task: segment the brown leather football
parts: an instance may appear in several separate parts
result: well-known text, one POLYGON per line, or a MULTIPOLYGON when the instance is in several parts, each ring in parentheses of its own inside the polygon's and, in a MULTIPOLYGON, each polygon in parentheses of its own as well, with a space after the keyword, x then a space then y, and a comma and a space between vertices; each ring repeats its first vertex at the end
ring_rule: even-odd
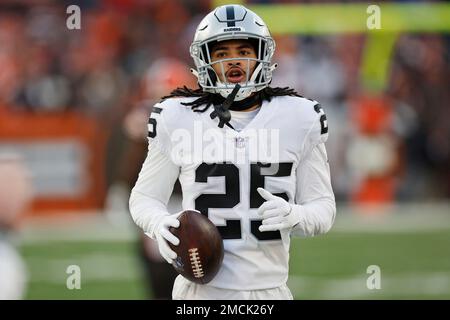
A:
POLYGON ((216 226, 205 216, 195 211, 187 210, 179 215, 180 227, 168 229, 181 241, 177 247, 169 243, 170 247, 177 253, 177 257, 172 264, 176 271, 192 282, 200 284, 205 284, 211 281, 217 274, 222 264, 224 253, 223 242, 220 234, 216 226))

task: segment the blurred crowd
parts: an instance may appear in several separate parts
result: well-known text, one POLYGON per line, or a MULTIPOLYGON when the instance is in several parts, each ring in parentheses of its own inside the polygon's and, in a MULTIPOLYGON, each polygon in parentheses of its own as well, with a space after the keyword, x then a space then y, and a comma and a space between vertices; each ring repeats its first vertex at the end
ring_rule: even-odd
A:
MULTIPOLYGON (((450 198, 450 102, 449 37, 441 34, 404 34, 399 37, 391 60, 388 85, 381 93, 374 94, 365 91, 361 84, 360 69, 366 36, 362 34, 323 36, 276 36, 277 50, 274 60, 279 64, 272 85, 293 87, 302 95, 319 101, 327 112, 330 129, 328 148, 337 200, 360 199, 412 200, 450 198), (389 190, 384 194, 377 194, 376 189, 389 190)), ((118 161, 114 155, 122 139, 116 139, 127 126, 126 116, 144 99, 158 100, 156 94, 148 92, 148 88, 154 88, 159 80, 144 81, 150 69, 162 59, 173 59, 187 68, 193 65, 188 50, 196 27, 200 20, 211 8, 210 0, 186 0, 78 1, 82 11, 81 30, 66 29, 67 7, 71 1, 39 1, 39 3, 6 0, 0 4, 0 109, 23 110, 39 113, 58 113, 75 110, 98 120, 113 140, 108 156, 109 184, 113 180, 114 162, 118 161)), ((157 75, 164 76, 164 70, 157 75)))

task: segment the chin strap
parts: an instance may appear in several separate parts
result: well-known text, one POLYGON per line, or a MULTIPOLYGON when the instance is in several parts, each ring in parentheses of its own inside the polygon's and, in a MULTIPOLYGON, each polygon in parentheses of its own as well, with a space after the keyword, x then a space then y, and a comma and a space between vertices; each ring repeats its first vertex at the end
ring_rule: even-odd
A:
POLYGON ((231 115, 229 109, 233 102, 241 86, 237 83, 233 90, 227 97, 223 103, 219 105, 214 105, 214 110, 210 115, 211 119, 215 119, 217 117, 219 118, 219 122, 218 126, 223 129, 224 124, 225 124, 231 128, 234 129, 229 122, 231 119, 231 115))
POLYGON ((256 92, 256 93, 245 99, 240 101, 234 101, 230 107, 229 110, 236 111, 243 111, 249 109, 249 108, 262 103, 260 92, 256 92))

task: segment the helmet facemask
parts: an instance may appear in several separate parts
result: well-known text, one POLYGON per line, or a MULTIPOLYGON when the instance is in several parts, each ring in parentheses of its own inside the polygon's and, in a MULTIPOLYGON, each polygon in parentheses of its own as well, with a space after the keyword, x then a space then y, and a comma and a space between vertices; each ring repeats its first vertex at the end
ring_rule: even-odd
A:
POLYGON ((202 42, 192 44, 190 50, 191 55, 197 68, 197 72, 194 72, 198 78, 199 84, 205 92, 217 93, 226 98, 232 92, 237 83, 227 82, 226 71, 225 65, 231 61, 247 61, 247 68, 241 68, 245 73, 245 79, 239 82, 241 87, 236 96, 235 100, 239 101, 248 97, 253 93, 261 90, 269 85, 272 79, 272 71, 274 68, 270 66, 271 61, 275 48, 275 44, 272 38, 249 34, 237 35, 233 34, 228 37, 224 36, 212 38, 202 42), (212 46, 219 41, 232 40, 237 39, 248 40, 255 50, 256 58, 247 58, 243 57, 222 59, 212 62, 211 51, 212 46), (220 64, 219 72, 221 73, 221 77, 216 73, 213 67, 220 64), (252 73, 250 69, 251 62, 255 62, 255 66, 252 73), (221 81, 220 77, 225 80, 221 81))

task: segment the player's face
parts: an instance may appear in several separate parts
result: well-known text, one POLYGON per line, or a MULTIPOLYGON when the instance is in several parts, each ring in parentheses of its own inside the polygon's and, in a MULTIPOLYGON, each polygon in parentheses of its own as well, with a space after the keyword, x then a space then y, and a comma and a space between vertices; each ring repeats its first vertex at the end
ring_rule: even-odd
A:
POLYGON ((249 60, 248 58, 256 59, 257 58, 255 50, 247 40, 226 40, 218 43, 212 47, 211 54, 212 63, 223 59, 229 59, 234 58, 237 60, 226 61, 212 64, 212 66, 219 78, 221 82, 228 83, 237 83, 244 82, 251 77, 256 65, 256 60, 249 60))

